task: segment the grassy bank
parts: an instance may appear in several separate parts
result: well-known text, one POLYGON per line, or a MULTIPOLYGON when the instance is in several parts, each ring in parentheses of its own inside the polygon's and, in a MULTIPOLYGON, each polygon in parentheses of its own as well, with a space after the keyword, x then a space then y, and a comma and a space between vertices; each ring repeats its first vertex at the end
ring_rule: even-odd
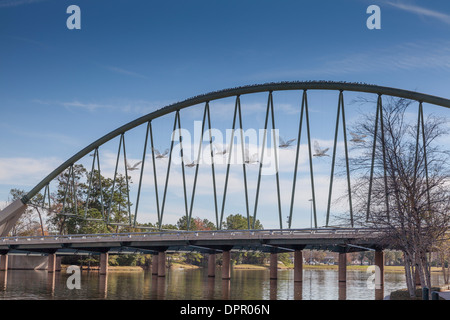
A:
MULTIPOLYGON (((141 266, 137 266, 108 266, 108 271, 111 272, 141 272, 145 270, 141 266)), ((82 266, 81 269, 83 271, 98 271, 100 267, 96 266, 92 266, 88 268, 87 266, 82 266)), ((65 271, 69 265, 61 265, 61 271, 65 271)))
MULTIPOLYGON (((270 265, 257 265, 244 264, 240 265, 233 265, 233 269, 238 269, 253 270, 268 269, 270 265)), ((329 270, 338 269, 338 265, 310 265, 304 264, 303 269, 329 270)), ((384 268, 385 272, 390 272, 394 273, 395 272, 404 273, 404 266, 385 266, 384 268)), ((366 271, 368 267, 367 265, 348 265, 346 270, 362 271, 366 271)), ((288 266, 278 265, 278 269, 293 269, 293 266, 288 266)), ((437 267, 432 267, 432 272, 442 272, 442 269, 437 267)))
MULTIPOLYGON (((416 287, 415 294, 414 298, 410 296, 408 291, 406 288, 404 289, 397 290, 390 293, 390 300, 423 300, 422 297, 422 288, 420 287, 416 287)), ((448 291, 449 286, 447 284, 446 286, 436 287, 431 287, 430 292, 434 291, 439 292, 444 291, 448 291)), ((440 297, 439 300, 445 300, 444 298, 440 297)))
MULTIPOLYGON (((137 266, 109 266, 108 270, 112 272, 141 272, 145 270, 143 267, 137 266)), ((270 265, 237 264, 239 265, 233 265, 234 270, 264 270, 269 269, 270 265)), ((335 265, 307 265, 303 264, 303 269, 308 270, 308 269, 323 270, 337 270, 339 266, 335 265)), ((193 265, 181 263, 172 263, 170 266, 171 269, 198 269, 202 267, 193 265)), ((392 272, 404 273, 404 266, 385 266, 385 272, 392 272)), ((366 271, 369 266, 353 265, 348 265, 346 270, 353 271, 366 271)), ((99 267, 97 266, 91 266, 88 270, 88 266, 83 266, 82 269, 84 271, 90 270, 91 271, 98 271, 99 267)), ((277 269, 293 269, 293 266, 286 266, 279 264, 277 269)), ((433 267, 431 271, 434 272, 442 272, 442 269, 437 267, 433 267)), ((64 270, 70 265, 61 265, 62 269, 64 270)))

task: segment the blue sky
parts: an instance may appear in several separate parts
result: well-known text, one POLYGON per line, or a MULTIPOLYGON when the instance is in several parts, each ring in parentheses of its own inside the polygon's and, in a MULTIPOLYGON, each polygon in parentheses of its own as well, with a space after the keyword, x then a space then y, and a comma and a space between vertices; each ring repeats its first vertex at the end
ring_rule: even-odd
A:
MULTIPOLYGON (((411 90, 450 98, 450 3, 445 1, 396 0, 387 1, 363 0, 323 1, 124 1, 0 0, 0 204, 7 202, 10 188, 30 189, 55 167, 88 144, 117 127, 145 114, 175 102, 206 92, 255 83, 296 80, 329 80, 362 82, 411 90), (81 30, 70 30, 66 27, 67 7, 74 4, 81 8, 81 30), (381 30, 368 30, 366 8, 373 3, 381 8, 381 30)), ((281 114, 278 121, 282 123, 298 110, 292 109, 296 98, 279 96, 274 101, 284 103, 285 119, 281 114)), ((311 106, 313 112, 329 114, 332 123, 335 111, 326 112, 319 106, 333 100, 326 95, 317 97, 318 104, 311 106)), ((131 157, 139 159, 140 145, 130 143, 131 157)), ((326 143, 333 139, 317 129, 315 137, 326 143)), ((266 98, 248 102, 259 111, 266 98)), ((161 128, 171 127, 173 119, 160 123, 161 128)), ((197 118, 188 114, 186 122, 190 123, 197 118)), ((312 118, 312 122, 324 121, 321 117, 312 118)), ((294 131, 286 130, 285 135, 290 136, 294 131)))

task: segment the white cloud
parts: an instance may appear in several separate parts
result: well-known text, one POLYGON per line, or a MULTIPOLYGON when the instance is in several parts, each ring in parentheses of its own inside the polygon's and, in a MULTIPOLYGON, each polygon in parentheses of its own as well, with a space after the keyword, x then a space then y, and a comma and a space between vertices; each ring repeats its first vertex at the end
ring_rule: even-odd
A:
POLYGON ((0 158, 0 185, 8 185, 20 187, 28 187, 36 185, 39 182, 59 165, 60 165, 62 161, 54 157, 49 158, 41 158, 37 159, 31 158, 0 158))
POLYGON ((397 2, 391 2, 389 1, 385 3, 402 10, 416 14, 420 16, 424 16, 433 18, 447 24, 450 24, 450 15, 437 11, 422 7, 415 5, 403 3, 399 1, 397 2))

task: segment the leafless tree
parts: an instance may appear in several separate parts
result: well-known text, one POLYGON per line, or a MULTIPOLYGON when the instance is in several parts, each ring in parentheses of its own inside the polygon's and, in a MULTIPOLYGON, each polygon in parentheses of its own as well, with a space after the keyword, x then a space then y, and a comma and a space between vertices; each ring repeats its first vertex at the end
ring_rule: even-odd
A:
POLYGON ((360 136, 367 136, 364 140, 353 145, 351 152, 354 156, 350 160, 353 182, 351 195, 353 200, 355 224, 375 228, 381 235, 380 242, 385 245, 402 251, 404 256, 406 281, 410 295, 414 295, 415 285, 415 271, 420 276, 421 287, 431 287, 430 268, 427 256, 448 231, 450 218, 450 179, 449 152, 442 144, 443 138, 448 135, 447 119, 431 115, 424 117, 421 103, 417 114, 416 104, 404 99, 379 97, 376 103, 377 112, 365 115, 353 125, 352 132, 360 136))
POLYGON ((442 241, 438 243, 436 250, 438 254, 438 258, 441 265, 443 276, 444 284, 447 284, 446 285, 450 284, 450 239, 447 238, 442 241))
MULTIPOLYGON (((25 236, 29 236, 44 235, 45 233, 41 210, 40 211, 39 205, 42 201, 43 196, 40 194, 38 194, 18 220, 14 226, 11 231, 11 235, 25 236)), ((17 189, 10 189, 11 202, 21 198, 26 194, 25 191, 17 189)))

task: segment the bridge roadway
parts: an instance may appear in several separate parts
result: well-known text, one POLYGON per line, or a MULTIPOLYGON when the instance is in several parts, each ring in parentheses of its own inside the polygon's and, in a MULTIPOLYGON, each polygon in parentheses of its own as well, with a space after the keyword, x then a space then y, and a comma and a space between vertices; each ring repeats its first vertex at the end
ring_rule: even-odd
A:
POLYGON ((379 234, 372 229, 362 228, 321 228, 315 229, 238 230, 214 231, 172 231, 137 233, 102 234, 60 235, 20 237, 6 237, 0 238, 0 254, 52 254, 63 255, 67 254, 132 253, 145 253, 156 254, 160 252, 167 252, 194 251, 206 253, 218 253, 224 251, 259 251, 276 253, 307 249, 328 250, 338 252, 348 252, 366 250, 382 250, 383 248, 378 244, 379 234))

